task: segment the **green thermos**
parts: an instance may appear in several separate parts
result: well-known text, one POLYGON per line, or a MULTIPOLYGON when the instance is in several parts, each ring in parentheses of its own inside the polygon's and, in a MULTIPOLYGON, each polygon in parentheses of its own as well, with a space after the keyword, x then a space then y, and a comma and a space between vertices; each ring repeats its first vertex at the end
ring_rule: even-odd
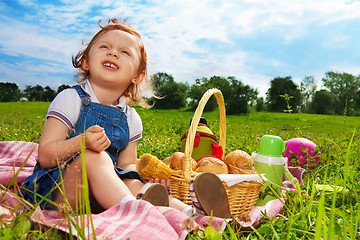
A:
POLYGON ((285 171, 288 159, 283 157, 282 154, 285 149, 285 143, 280 137, 276 136, 268 135, 263 135, 260 141, 259 151, 257 153, 253 152, 252 156, 254 160, 254 166, 258 174, 264 174, 265 178, 266 178, 264 186, 261 188, 258 199, 256 203, 257 206, 261 206, 265 205, 268 201, 272 200, 277 199, 281 192, 281 188, 283 180, 283 176, 285 171))

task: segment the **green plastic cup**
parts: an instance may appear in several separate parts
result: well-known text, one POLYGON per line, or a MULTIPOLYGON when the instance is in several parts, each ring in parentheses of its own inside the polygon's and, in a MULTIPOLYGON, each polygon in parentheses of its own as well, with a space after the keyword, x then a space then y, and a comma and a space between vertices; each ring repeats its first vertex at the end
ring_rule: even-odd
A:
POLYGON ((254 166, 256 170, 259 174, 264 174, 267 180, 264 184, 260 191, 258 199, 255 205, 257 206, 261 206, 265 205, 268 201, 272 200, 277 199, 277 195, 281 194, 281 187, 287 159, 282 157, 282 154, 285 149, 285 144, 280 137, 276 136, 268 135, 264 135, 260 141, 259 152, 257 153, 253 153, 252 156, 254 160, 254 166), (275 195, 274 190, 276 193, 275 195))
POLYGON ((285 143, 280 137, 271 135, 265 135, 261 138, 258 154, 260 154, 265 156, 274 157, 282 157, 282 153, 284 152, 285 148, 285 143))

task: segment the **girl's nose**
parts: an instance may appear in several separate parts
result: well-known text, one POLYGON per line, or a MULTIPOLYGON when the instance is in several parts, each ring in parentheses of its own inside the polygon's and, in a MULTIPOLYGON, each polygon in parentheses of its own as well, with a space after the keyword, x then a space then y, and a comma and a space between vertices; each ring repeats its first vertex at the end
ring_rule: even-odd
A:
POLYGON ((112 56, 113 57, 118 58, 118 52, 114 49, 110 49, 107 54, 108 56, 112 56))

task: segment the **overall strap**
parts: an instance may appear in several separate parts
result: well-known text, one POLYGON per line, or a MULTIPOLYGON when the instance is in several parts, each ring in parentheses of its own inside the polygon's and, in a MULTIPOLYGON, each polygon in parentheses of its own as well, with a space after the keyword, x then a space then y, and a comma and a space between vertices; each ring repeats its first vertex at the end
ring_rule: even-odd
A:
POLYGON ((82 101, 82 104, 86 106, 88 106, 90 104, 90 100, 83 89, 79 86, 81 85, 76 85, 72 87, 78 92, 78 93, 82 101))

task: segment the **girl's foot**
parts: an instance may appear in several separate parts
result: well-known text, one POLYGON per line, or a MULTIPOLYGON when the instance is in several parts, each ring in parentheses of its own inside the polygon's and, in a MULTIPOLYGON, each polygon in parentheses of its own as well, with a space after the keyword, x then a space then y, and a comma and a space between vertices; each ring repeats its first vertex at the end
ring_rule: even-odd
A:
POLYGON ((206 173, 201 173, 196 176, 192 183, 190 183, 194 186, 190 186, 190 194, 193 201, 193 206, 198 214, 203 215, 213 216, 223 218, 230 218, 231 214, 227 195, 226 191, 220 179, 214 174, 205 172, 206 173))
POLYGON ((168 207, 169 205, 169 200, 168 191, 165 186, 159 183, 146 183, 140 190, 137 196, 138 201, 139 200, 144 200, 149 202, 155 206, 164 206, 168 207))

